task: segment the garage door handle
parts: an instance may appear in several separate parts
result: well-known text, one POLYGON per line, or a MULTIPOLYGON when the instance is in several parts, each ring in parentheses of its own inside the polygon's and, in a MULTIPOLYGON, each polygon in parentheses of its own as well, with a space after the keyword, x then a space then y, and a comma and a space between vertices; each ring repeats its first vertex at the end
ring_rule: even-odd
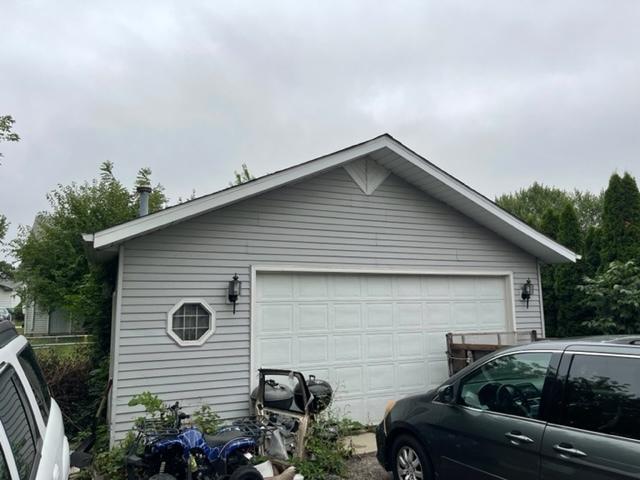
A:
POLYGON ((566 455, 574 457, 586 457, 587 455, 586 453, 580 450, 575 448, 569 444, 561 443, 553 446, 553 449, 557 452, 566 455))
POLYGON ((505 434, 505 438, 506 437, 514 443, 518 444, 523 443, 533 443, 533 441, 534 440, 518 431, 513 431, 505 434))

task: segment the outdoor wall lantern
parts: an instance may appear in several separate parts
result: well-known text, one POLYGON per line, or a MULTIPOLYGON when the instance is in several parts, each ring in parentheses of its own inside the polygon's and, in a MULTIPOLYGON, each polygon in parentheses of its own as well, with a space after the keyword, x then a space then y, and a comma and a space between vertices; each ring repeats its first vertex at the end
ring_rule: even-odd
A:
POLYGON ((228 298, 231 303, 233 303, 233 314, 237 313, 236 312, 236 304, 241 292, 241 282, 238 277, 237 272, 233 277, 233 280, 229 281, 228 294, 228 298))
POLYGON ((522 287, 521 296, 522 300, 526 302, 526 308, 529 308, 529 301, 534 291, 534 286, 531 281, 530 279, 527 279, 526 283, 524 283, 522 287))

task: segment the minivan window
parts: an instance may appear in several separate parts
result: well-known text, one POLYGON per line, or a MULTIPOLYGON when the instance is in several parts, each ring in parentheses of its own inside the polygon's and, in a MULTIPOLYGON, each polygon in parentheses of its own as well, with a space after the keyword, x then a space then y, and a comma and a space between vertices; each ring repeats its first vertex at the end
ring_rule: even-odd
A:
POLYGON ((45 423, 47 424, 51 401, 49 390, 41 370, 31 346, 27 346, 19 353, 18 358, 36 398, 37 404, 45 423))
POLYGON ((463 405, 484 410, 537 419, 540 414, 540 407, 543 388, 552 353, 548 352, 529 352, 501 356, 490 361, 474 371, 461 381, 459 403, 463 405))
POLYGON ((640 359, 624 357, 584 355, 573 356, 567 381, 564 402, 562 423, 570 427, 629 438, 640 439, 640 359))
POLYGON ((15 370, 8 365, 0 375, 0 421, 8 438, 18 470, 20 480, 29 479, 35 464, 37 455, 37 442, 39 438, 35 424, 34 418, 26 399, 26 395, 15 370))

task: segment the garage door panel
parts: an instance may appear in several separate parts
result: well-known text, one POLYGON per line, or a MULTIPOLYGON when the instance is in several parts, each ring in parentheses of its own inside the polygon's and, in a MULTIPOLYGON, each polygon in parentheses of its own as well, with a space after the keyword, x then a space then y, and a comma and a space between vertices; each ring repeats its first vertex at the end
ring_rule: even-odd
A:
POLYGON ((478 302, 477 306, 478 322, 482 325, 489 327, 491 326, 498 331, 505 325, 506 310, 503 302, 498 300, 493 301, 486 301, 478 302))
POLYGON ((334 357, 337 362, 354 361, 361 361, 363 357, 362 352, 362 335, 334 335, 334 357))
POLYGON ((362 277, 357 275, 352 275, 344 274, 346 275, 334 276, 330 279, 333 285, 332 294, 334 298, 342 298, 353 299, 363 297, 361 285, 362 281, 362 277))
POLYGON ((437 361, 429 361, 429 372, 430 376, 429 381, 430 381, 429 388, 434 388, 439 385, 443 383, 449 376, 448 369, 448 362, 445 360, 441 360, 437 361))
POLYGON ((372 393, 376 393, 393 391, 395 374, 395 369, 393 364, 381 364, 379 365, 371 365, 365 366, 368 380, 368 391, 372 393))
POLYGON ((395 292, 397 298, 418 298, 422 297, 422 278, 418 276, 407 276, 405 277, 396 277, 395 282, 395 292))
POLYGON ((326 299, 329 297, 328 284, 328 280, 326 275, 307 275, 305 276, 300 276, 298 280, 295 284, 295 294, 297 299, 326 299))
POLYGON ((365 281, 366 287, 367 297, 374 298, 385 298, 383 297, 391 298, 393 297, 392 278, 391 276, 380 275, 376 276, 367 276, 365 281))
POLYGON ((271 304, 273 305, 263 305, 258 311, 257 320, 258 318, 258 330, 264 333, 278 333, 293 332, 293 307, 291 304, 285 305, 271 304))
POLYGON ((468 301, 466 302, 458 302, 452 304, 452 315, 455 326, 458 330, 473 330, 477 324, 477 316, 476 301, 468 301))
POLYGON ((293 368, 329 381, 337 391, 334 409, 362 422, 378 422, 381 418, 387 401, 411 394, 422 393, 444 381, 448 375, 445 334, 449 331, 491 331, 506 330, 511 313, 507 308, 507 282, 501 277, 420 276, 290 273, 269 273, 257 275, 255 319, 252 330, 255 340, 254 367, 293 368))
POLYGON ((339 394, 344 397, 352 395, 362 396, 365 392, 363 380, 364 380, 364 367, 360 366, 355 367, 335 367, 335 381, 334 385, 339 394))
POLYGON ((298 337, 299 354, 298 358, 301 365, 311 365, 321 363, 326 363, 329 359, 329 354, 328 350, 329 346, 329 340, 328 336, 314 336, 310 337, 298 337))
POLYGON ((489 277, 481 280, 477 280, 477 296, 480 298, 487 298, 503 300, 505 299, 505 280, 502 278, 493 278, 489 277))
POLYGON ((426 288, 423 289, 427 298, 437 299, 442 298, 446 299, 450 298, 450 284, 449 277, 443 277, 434 276, 430 277, 423 278, 423 284, 426 288))
POLYGON ((366 336, 367 340, 367 360, 371 361, 384 360, 392 360, 394 352, 393 345, 393 334, 389 333, 390 334, 370 334, 366 336))
POLYGON ((366 327, 370 329, 384 328, 388 329, 392 329, 394 325, 393 318, 393 304, 365 304, 366 318, 366 327))
POLYGON ((431 358, 435 357, 440 359, 446 352, 447 347, 446 344, 446 333, 444 330, 443 332, 431 333, 427 333, 425 336, 426 342, 426 349, 427 355, 431 358))
POLYGON ((329 306, 326 304, 305 304, 299 305, 296 314, 298 330, 301 333, 319 331, 327 331, 329 328, 329 311, 328 313, 329 306))
POLYGON ((425 304, 424 313, 424 328, 428 330, 437 330, 441 329, 445 330, 451 327, 451 306, 450 302, 442 302, 434 303, 430 302, 425 304))
POLYGON ((268 275, 268 281, 263 282, 258 290, 258 300, 277 300, 275 299, 291 300, 294 298, 293 289, 293 277, 286 275, 268 275))
POLYGON ((293 363, 293 343, 291 339, 287 338, 275 338, 273 339, 264 339, 259 341, 258 350, 259 348, 258 355, 262 362, 262 365, 288 365, 293 363))
POLYGON ((402 359, 414 357, 423 358, 424 356, 423 345, 424 341, 422 333, 397 333, 395 337, 397 357, 402 359))
POLYGON ((337 330, 348 330, 353 329, 360 330, 362 327, 362 310, 360 304, 335 304, 333 308, 334 328, 337 330))
POLYGON ((402 328, 421 327, 423 314, 423 303, 396 303, 394 306, 394 316, 396 321, 395 323, 397 327, 402 328))
POLYGON ((397 367, 397 378, 396 385, 398 389, 406 391, 407 389, 414 391, 423 389, 425 392, 428 384, 428 373, 426 364, 423 360, 419 362, 408 363, 400 363, 397 367))

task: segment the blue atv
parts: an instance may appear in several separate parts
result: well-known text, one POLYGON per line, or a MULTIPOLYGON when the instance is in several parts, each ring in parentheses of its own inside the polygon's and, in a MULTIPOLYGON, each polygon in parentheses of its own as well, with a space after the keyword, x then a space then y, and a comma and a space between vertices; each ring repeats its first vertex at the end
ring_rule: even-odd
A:
POLYGON ((263 480, 262 476, 250 463, 248 459, 257 452, 259 438, 238 427, 225 427, 213 435, 208 435, 193 427, 183 428, 181 422, 189 416, 181 412, 178 402, 169 408, 171 414, 171 418, 147 419, 138 426, 138 434, 130 449, 126 458, 127 475, 129 480, 147 479, 152 480, 263 480))

